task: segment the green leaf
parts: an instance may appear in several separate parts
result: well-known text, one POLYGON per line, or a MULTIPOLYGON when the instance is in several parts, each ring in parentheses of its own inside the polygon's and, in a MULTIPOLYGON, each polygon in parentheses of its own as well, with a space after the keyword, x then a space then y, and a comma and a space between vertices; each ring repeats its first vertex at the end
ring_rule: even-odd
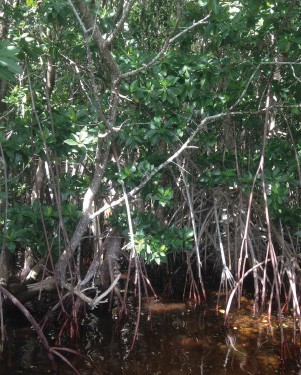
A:
POLYGON ((12 45, 7 46, 4 48, 2 47, 1 49, 1 43, 0 46, 0 58, 3 57, 15 57, 13 58, 18 59, 14 56, 20 51, 20 49, 12 45))
POLYGON ((73 108, 69 108, 68 112, 69 114, 69 116, 72 121, 73 122, 77 121, 78 117, 76 115, 75 110, 74 112, 73 108))
POLYGON ((66 139, 68 140, 64 140, 64 144, 65 143, 72 146, 79 146, 80 144, 74 140, 72 139, 66 139))
POLYGON ((212 10, 214 14, 218 14, 219 10, 219 0, 209 0, 208 3, 208 7, 211 12, 212 10))
POLYGON ((43 212, 46 217, 50 217, 52 213, 52 208, 53 207, 49 206, 45 208, 47 209, 44 211, 43 212))
POLYGON ((75 211, 74 207, 72 203, 73 202, 69 202, 67 208, 70 215, 74 213, 75 211))
POLYGON ((7 69, 1 66, 0 67, 0 76, 4 78, 9 81, 13 81, 15 78, 13 74, 7 69))
POLYGON ((173 77, 171 76, 167 78, 168 84, 168 86, 171 86, 175 84, 180 78, 178 77, 173 77))
POLYGON ((58 3, 54 2, 53 5, 54 9, 59 12, 62 10, 62 5, 58 3))
POLYGON ((260 6, 262 2, 261 0, 248 0, 248 5, 252 11, 257 12, 259 11, 260 7, 260 6))
POLYGON ((22 73, 22 71, 20 67, 10 58, 0 56, 0 64, 4 67, 5 67, 10 71, 13 73, 20 74, 22 73))
POLYGON ((14 253, 16 246, 17 245, 13 242, 7 242, 6 245, 7 249, 11 252, 14 253))
POLYGON ((138 82, 136 79, 135 81, 131 83, 130 88, 130 92, 133 93, 137 90, 138 82))

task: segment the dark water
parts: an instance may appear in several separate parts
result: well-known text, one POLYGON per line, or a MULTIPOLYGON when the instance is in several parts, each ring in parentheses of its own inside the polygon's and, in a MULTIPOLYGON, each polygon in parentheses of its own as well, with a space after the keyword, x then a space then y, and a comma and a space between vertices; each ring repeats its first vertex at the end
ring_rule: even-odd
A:
MULTIPOLYGON (((278 322, 276 317, 269 323, 265 315, 256 318, 252 316, 252 301, 244 300, 241 311, 233 306, 227 329, 223 328, 225 306, 221 305, 219 315, 215 315, 215 305, 195 309, 191 303, 151 303, 151 320, 146 307, 144 308, 135 349, 130 351, 135 323, 134 307, 128 320, 123 324, 119 333, 112 334, 118 316, 113 311, 113 320, 98 317, 95 312, 89 315, 88 328, 82 340, 79 350, 88 355, 97 362, 102 374, 124 375, 141 374, 163 375, 168 374, 221 374, 225 375, 260 374, 301 374, 301 360, 300 337, 297 335, 297 345, 292 345, 292 322, 290 317, 285 317, 285 334, 292 358, 280 361, 280 342, 278 322)), ((33 331, 29 328, 15 328, 9 332, 11 340, 11 350, 1 364, 0 375, 17 374, 37 374, 42 375, 51 373, 48 360, 36 339, 33 331)), ((93 375, 97 373, 92 366, 81 358, 68 355, 69 359, 82 375, 93 375)), ((75 373, 60 362, 61 374, 67 375, 75 373)))

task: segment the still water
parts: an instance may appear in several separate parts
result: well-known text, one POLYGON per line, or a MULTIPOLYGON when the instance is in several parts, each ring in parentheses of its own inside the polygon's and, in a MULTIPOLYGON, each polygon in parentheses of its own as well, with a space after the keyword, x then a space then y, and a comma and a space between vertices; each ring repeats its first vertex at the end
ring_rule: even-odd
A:
MULTIPOLYGON (((102 374, 123 375, 144 374, 161 375, 200 374, 222 375, 271 374, 301 374, 301 352, 300 337, 297 335, 297 345, 292 345, 292 319, 288 316, 284 316, 285 335, 290 353, 285 361, 280 361, 280 338, 277 318, 275 317, 269 322, 265 314, 258 317, 252 316, 252 301, 244 298, 240 311, 234 305, 231 310, 228 327, 223 327, 225 306, 221 303, 217 316, 214 305, 203 306, 196 309, 190 302, 155 302, 152 298, 150 308, 151 316, 146 303, 144 306, 138 335, 134 350, 130 351, 135 323, 135 308, 130 305, 132 310, 127 321, 122 324, 119 332, 113 333, 117 320, 117 312, 113 311, 113 319, 98 316, 96 312, 90 313, 87 321, 88 327, 77 350, 79 350, 97 362, 102 374)), ((1 364, 0 375, 17 374, 43 375, 51 373, 48 361, 36 339, 33 331, 29 327, 10 328, 11 348, 9 355, 1 364)), ((82 375, 93 375, 97 373, 90 364, 79 358, 68 355, 68 358, 82 375)), ((74 374, 64 364, 60 363, 61 374, 65 375, 74 374)))

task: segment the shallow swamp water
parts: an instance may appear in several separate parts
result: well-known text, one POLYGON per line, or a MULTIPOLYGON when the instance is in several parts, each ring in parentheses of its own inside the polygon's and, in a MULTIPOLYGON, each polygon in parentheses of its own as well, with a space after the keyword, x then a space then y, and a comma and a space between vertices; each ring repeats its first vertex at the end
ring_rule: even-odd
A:
MULTIPOLYGON (((127 321, 123 323, 119 332, 113 333, 117 320, 117 312, 113 311, 113 317, 99 317, 96 312, 91 312, 87 319, 87 328, 77 349, 97 362, 102 374, 122 375, 143 374, 161 375, 170 374, 222 374, 226 375, 259 374, 301 374, 301 351, 300 338, 297 333, 297 345, 292 345, 292 318, 284 315, 284 328, 289 351, 287 360, 280 361, 280 343, 279 322, 276 316, 269 322, 265 314, 258 317, 252 316, 252 299, 243 298, 240 311, 233 304, 226 330, 223 326, 225 305, 222 301, 217 316, 214 303, 196 309, 191 302, 150 301, 151 319, 146 302, 144 305, 137 340, 133 352, 130 351, 135 324, 134 306, 129 305, 132 310, 127 321)), ((0 363, 0 375, 17 374, 43 375, 51 373, 48 360, 36 339, 35 333, 29 326, 12 325, 8 328, 10 339, 10 349, 4 361, 0 363)), ((70 355, 66 355, 81 375, 93 375, 97 373, 95 369, 81 358, 70 355)), ((68 375, 75 373, 60 361, 60 374, 68 375)))

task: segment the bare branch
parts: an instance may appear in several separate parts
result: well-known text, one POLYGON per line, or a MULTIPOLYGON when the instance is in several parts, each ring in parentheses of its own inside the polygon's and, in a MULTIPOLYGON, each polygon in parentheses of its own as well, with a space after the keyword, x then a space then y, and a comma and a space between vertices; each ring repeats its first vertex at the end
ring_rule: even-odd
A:
POLYGON ((87 296, 80 290, 76 288, 73 288, 71 286, 65 282, 63 282, 63 287, 68 290, 71 291, 73 289, 73 293, 83 300, 84 301, 93 308, 97 307, 98 304, 107 302, 107 300, 103 300, 113 289, 116 285, 119 280, 120 276, 120 273, 114 280, 108 289, 104 292, 101 295, 97 296, 93 299, 87 296))
POLYGON ((120 79, 124 79, 138 74, 140 72, 147 69, 151 66, 166 52, 169 47, 171 43, 184 34, 197 26, 201 24, 204 24, 206 20, 210 15, 210 14, 205 17, 205 18, 190 26, 185 29, 178 34, 171 38, 171 36, 173 32, 166 38, 163 44, 163 46, 159 53, 147 64, 135 70, 122 74, 121 73, 120 79))
POLYGON ((283 19, 282 20, 280 27, 279 27, 275 36, 273 44, 271 48, 272 53, 274 53, 275 48, 278 41, 279 37, 283 30, 286 25, 289 18, 290 14, 292 11, 294 7, 297 0, 292 0, 290 6, 289 6, 283 19))
POLYGON ((210 17, 211 13, 209 13, 205 18, 195 23, 194 23, 190 26, 186 28, 182 31, 172 38, 170 39, 170 43, 174 42, 175 40, 191 30, 197 26, 201 24, 205 24, 208 22, 204 22, 210 17))
POLYGON ((85 85, 78 66, 75 62, 68 57, 63 54, 59 52, 60 56, 67 61, 68 61, 71 66, 74 66, 75 71, 79 78, 80 84, 80 85, 88 100, 91 106, 92 106, 92 101, 85 87, 85 85))
MULTIPOLYGON (((2 270, 1 269, 4 257, 5 244, 7 225, 8 205, 8 188, 7 181, 8 183, 7 176, 7 166, 3 150, 1 140, 0 142, 0 147, 1 157, 0 161, 2 165, 4 178, 4 184, 5 188, 4 191, 6 196, 5 203, 4 222, 3 235, 3 239, 1 247, 2 251, 1 250, 0 261, 0 271, 2 270)), ((1 278, 0 281, 1 283, 1 278)))
POLYGON ((88 5, 84 0, 73 0, 79 12, 79 14, 70 0, 67 1, 71 7, 83 30, 85 34, 93 30, 93 38, 100 51, 102 54, 108 68, 115 79, 120 76, 120 72, 119 67, 110 52, 107 41, 103 38, 100 31, 93 18, 88 5), (89 29, 87 30, 83 22, 83 20, 89 29))
POLYGON ((234 104, 230 107, 229 111, 232 111, 242 99, 244 96, 249 86, 255 75, 258 71, 261 66, 264 65, 291 65, 289 66, 296 65, 301 65, 301 62, 277 62, 271 61, 269 62, 261 62, 256 68, 249 79, 246 86, 241 95, 234 104))
POLYGON ((299 83, 301 83, 301 79, 296 76, 295 71, 293 65, 290 66, 294 77, 299 83))
POLYGON ((15 298, 11 293, 1 286, 0 287, 0 292, 4 294, 22 313, 25 317, 30 323, 33 327, 42 343, 43 346, 52 365, 53 372, 54 374, 58 374, 56 362, 55 362, 53 354, 52 354, 50 346, 46 337, 43 331, 31 314, 22 303, 15 298))
POLYGON ((195 214, 193 205, 189 188, 185 174, 182 167, 180 165, 180 161, 177 157, 178 166, 182 179, 184 183, 189 207, 189 211, 191 219, 193 230, 195 245, 195 249, 197 261, 197 265, 199 280, 201 284, 203 282, 202 279, 201 269, 202 263, 200 259, 199 240, 198 240, 196 223, 195 220, 195 214))
POLYGON ((136 0, 129 0, 125 8, 121 18, 113 31, 109 36, 106 41, 106 42, 108 45, 112 43, 113 42, 123 26, 125 21, 127 18, 136 0))
MULTIPOLYGON (((133 189, 127 194, 129 197, 133 197, 136 193, 150 181, 152 177, 176 158, 185 150, 196 135, 202 128, 210 122, 214 121, 226 116, 233 115, 240 115, 242 112, 229 113, 226 112, 211 116, 209 116, 202 120, 195 130, 191 134, 184 144, 180 147, 178 151, 176 152, 158 167, 141 182, 138 186, 133 189)), ((109 204, 104 205, 101 209, 90 215, 90 220, 94 219, 97 216, 106 210, 114 207, 118 205, 126 198, 122 197, 117 200, 109 204)))

